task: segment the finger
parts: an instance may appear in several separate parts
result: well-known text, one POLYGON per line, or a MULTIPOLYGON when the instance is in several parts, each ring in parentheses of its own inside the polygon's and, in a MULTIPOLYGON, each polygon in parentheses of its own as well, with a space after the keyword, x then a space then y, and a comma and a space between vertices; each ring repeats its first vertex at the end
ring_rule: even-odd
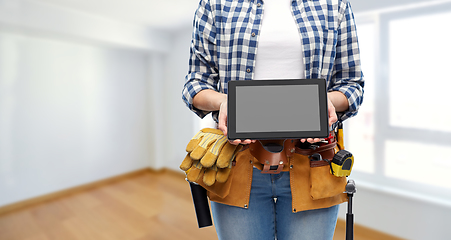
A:
POLYGON ((333 126, 331 125, 336 122, 338 119, 335 109, 335 108, 331 102, 330 101, 329 99, 329 103, 330 103, 328 108, 329 116, 329 126, 333 126))
POLYGON ((222 102, 220 105, 219 113, 218 118, 218 128, 223 132, 226 137, 227 135, 227 102, 222 102))
POLYGON ((227 130, 226 121, 223 116, 219 115, 221 116, 218 116, 218 129, 222 131, 226 137, 227 135, 227 130))
POLYGON ((238 140, 232 140, 234 141, 229 140, 229 143, 235 145, 237 145, 241 143, 241 140, 237 139, 238 140))
POLYGON ((231 170, 231 168, 227 167, 225 168, 219 168, 217 173, 216 176, 216 181, 222 183, 226 182, 226 180, 227 180, 231 170))
POLYGON ((247 139, 243 141, 242 141, 239 139, 231 141, 229 139, 229 143, 235 145, 243 144, 247 145, 245 144, 255 143, 256 141, 257 140, 253 140, 247 139))
POLYGON ((210 168, 206 170, 203 177, 203 182, 208 186, 210 186, 214 184, 215 182, 217 172, 212 168, 210 168))
POLYGON ((319 138, 309 138, 306 140, 310 143, 316 143, 321 141, 321 139, 319 138))
POLYGON ((338 122, 338 118, 336 112, 334 111, 329 117, 329 126, 332 126, 337 120, 338 122))
POLYGON ((222 131, 225 137, 226 135, 227 137, 227 127, 226 129, 225 125, 223 125, 219 123, 218 124, 218 129, 222 131))
POLYGON ((192 160, 189 153, 188 153, 182 162, 180 166, 180 169, 184 171, 187 171, 190 167, 191 169, 191 167, 193 163, 193 158, 192 160))

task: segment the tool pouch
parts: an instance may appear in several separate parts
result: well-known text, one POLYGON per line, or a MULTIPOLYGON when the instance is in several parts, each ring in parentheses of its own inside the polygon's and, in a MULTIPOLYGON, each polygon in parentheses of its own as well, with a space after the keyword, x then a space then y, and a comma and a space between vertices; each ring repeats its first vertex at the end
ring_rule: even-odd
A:
POLYGON ((309 156, 310 162, 310 191, 312 199, 315 200, 332 197, 344 192, 346 184, 346 177, 338 177, 331 174, 331 167, 329 159, 333 159, 335 153, 336 141, 330 143, 319 146, 314 149, 310 148, 305 148, 302 144, 298 144, 295 149, 296 153, 309 156), (321 155, 321 158, 315 157, 315 153, 321 155))
POLYGON ((289 151, 294 148, 295 141, 290 140, 286 140, 282 139, 280 140, 260 140, 253 143, 249 145, 249 149, 251 154, 263 165, 261 173, 277 174, 281 172, 287 163, 287 156, 293 154, 289 151))

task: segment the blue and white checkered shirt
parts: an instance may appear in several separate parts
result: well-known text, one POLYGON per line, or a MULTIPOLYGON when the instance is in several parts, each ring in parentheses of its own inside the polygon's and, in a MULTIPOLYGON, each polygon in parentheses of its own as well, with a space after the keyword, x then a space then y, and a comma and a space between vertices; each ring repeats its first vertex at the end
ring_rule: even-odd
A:
MULTIPOLYGON (((182 93, 182 98, 189 108, 202 118, 210 112, 197 109, 193 105, 193 97, 199 92, 205 89, 210 89, 227 94, 227 82, 233 80, 252 80, 253 76, 259 35, 264 9, 264 3, 260 0, 201 0, 195 15, 190 53, 189 70, 182 93)), ((306 78, 323 78, 327 80, 328 91, 341 91, 348 98, 349 110, 340 116, 342 121, 356 114, 363 99, 363 90, 364 82, 360 64, 360 58, 354 17, 348 0, 293 0, 291 9, 298 26, 303 45, 306 78)), ((212 116, 217 119, 217 111, 212 116)))

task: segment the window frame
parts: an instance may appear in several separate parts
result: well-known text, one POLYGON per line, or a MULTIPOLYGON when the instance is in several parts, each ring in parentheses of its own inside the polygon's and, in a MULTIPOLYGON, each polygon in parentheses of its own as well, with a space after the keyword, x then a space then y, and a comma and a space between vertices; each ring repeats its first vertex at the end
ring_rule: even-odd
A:
MULTIPOLYGON (((428 184, 410 181, 386 176, 385 171, 385 142, 390 140, 414 142, 419 143, 433 143, 440 146, 451 146, 451 133, 432 130, 395 126, 390 126, 390 111, 386 110, 390 108, 390 64, 389 60, 390 55, 389 28, 390 21, 399 19, 451 12, 451 3, 432 3, 426 6, 423 4, 416 6, 412 6, 405 9, 394 9, 382 11, 376 11, 359 14, 356 14, 357 28, 357 32, 359 24, 374 23, 376 33, 376 37, 374 49, 374 69, 381 69, 381 71, 374 71, 374 113, 373 117, 374 131, 374 173, 369 173, 356 170, 351 174, 350 178, 356 179, 356 183, 377 190, 389 192, 400 195, 406 195, 421 199, 451 206, 451 192, 449 189, 428 184)), ((345 142, 349 142, 347 129, 353 128, 344 122, 345 132, 345 142)))

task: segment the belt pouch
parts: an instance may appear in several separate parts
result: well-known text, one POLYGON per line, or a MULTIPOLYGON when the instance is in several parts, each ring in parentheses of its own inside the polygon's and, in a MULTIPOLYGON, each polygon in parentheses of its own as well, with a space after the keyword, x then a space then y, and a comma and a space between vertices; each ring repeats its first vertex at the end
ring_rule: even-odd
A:
POLYGON ((346 184, 346 177, 337 177, 331 174, 330 169, 330 164, 323 159, 331 160, 335 154, 336 141, 328 144, 321 146, 315 149, 304 149, 296 148, 296 153, 309 156, 309 157, 315 153, 320 154, 323 160, 317 160, 311 159, 310 162, 310 191, 312 199, 315 200, 332 197, 340 194, 344 192, 346 184))
POLYGON ((283 170, 284 166, 287 162, 287 155, 287 151, 288 151, 294 148, 294 141, 290 140, 281 139, 279 140, 260 140, 253 143, 249 145, 249 149, 251 154, 263 165, 262 173, 277 174, 283 170))

